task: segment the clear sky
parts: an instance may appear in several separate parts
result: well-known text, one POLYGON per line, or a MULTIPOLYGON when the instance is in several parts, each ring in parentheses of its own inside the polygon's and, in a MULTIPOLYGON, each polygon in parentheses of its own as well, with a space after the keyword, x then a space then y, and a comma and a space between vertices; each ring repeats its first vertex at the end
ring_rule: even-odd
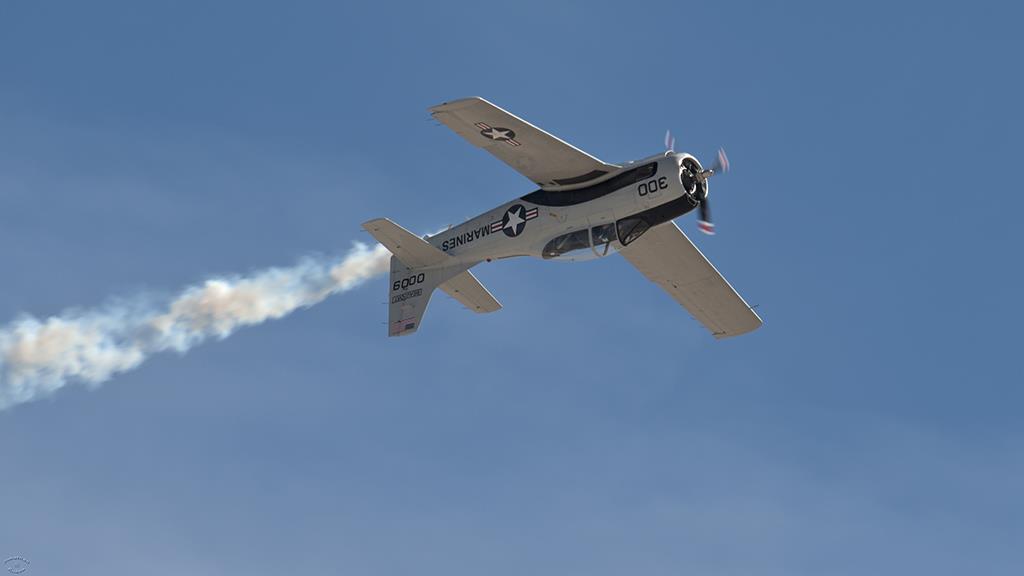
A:
POLYGON ((678 221, 766 321, 756 333, 719 343, 620 257, 574 264, 521 259, 480 266, 474 272, 505 306, 499 313, 477 317, 442 295, 434 298, 419 334, 386 339, 385 278, 182 355, 167 352, 95 389, 73 384, 49 398, 0 412, 0 556, 26 558, 30 575, 586 574, 705 575, 1021 574, 1024 570, 1024 371, 1021 367, 1021 139, 1020 9, 982 3, 542 2, 468 3, 47 2, 3 0, 0 11, 0 326, 26 313, 43 317, 139 294, 167 295, 212 275, 291 265, 307 253, 341 254, 356 240, 370 241, 358 223, 384 215, 415 231, 430 232, 533 190, 527 180, 430 120, 426 107, 463 96, 481 95, 605 160, 616 163, 657 153, 667 127, 681 148, 707 159, 724 144, 734 170, 711 187, 719 235, 700 237, 692 214, 678 221))

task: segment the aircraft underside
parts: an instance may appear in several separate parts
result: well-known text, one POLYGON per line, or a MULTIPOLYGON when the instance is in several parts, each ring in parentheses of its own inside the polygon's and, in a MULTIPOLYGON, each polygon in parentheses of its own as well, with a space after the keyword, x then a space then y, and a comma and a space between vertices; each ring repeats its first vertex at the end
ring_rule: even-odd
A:
POLYGON ((723 151, 712 168, 704 169, 694 156, 670 151, 622 166, 604 163, 480 98, 470 98, 433 107, 434 116, 473 144, 484 148, 539 185, 540 189, 430 237, 422 239, 387 219, 370 220, 363 226, 393 253, 389 291, 389 336, 401 336, 417 331, 433 290, 440 288, 472 311, 493 312, 502 307, 469 270, 481 262, 519 256, 575 260, 598 258, 619 252, 642 273, 680 303, 718 339, 753 331, 762 321, 672 220, 699 209, 701 231, 713 233, 708 205, 708 177, 729 167, 723 151))

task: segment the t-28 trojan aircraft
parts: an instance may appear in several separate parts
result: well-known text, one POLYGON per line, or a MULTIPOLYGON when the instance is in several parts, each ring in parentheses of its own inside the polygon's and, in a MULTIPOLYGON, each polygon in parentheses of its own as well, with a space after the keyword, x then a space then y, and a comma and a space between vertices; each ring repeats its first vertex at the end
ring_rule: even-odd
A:
POLYGON ((372 219, 362 226, 392 252, 389 287, 389 336, 403 336, 417 331, 433 291, 438 287, 474 312, 498 311, 502 307, 469 270, 478 263, 517 256, 556 258, 600 257, 618 251, 648 279, 657 283, 718 339, 744 334, 761 326, 761 319, 672 220, 698 208, 700 230, 713 234, 708 205, 708 178, 729 168, 723 151, 708 170, 691 154, 673 152, 671 136, 666 135, 666 152, 621 166, 605 163, 481 98, 466 98, 431 107, 432 116, 477 147, 483 148, 535 183, 539 189, 438 234, 421 238, 387 219, 372 219))

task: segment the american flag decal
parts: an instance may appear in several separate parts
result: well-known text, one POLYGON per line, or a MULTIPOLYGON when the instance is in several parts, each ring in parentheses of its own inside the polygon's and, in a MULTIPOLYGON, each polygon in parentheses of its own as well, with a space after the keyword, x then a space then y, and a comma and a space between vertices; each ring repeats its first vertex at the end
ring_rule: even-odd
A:
POLYGON ((410 318, 406 318, 391 323, 391 327, 389 334, 393 336, 401 334, 416 327, 415 319, 410 318))

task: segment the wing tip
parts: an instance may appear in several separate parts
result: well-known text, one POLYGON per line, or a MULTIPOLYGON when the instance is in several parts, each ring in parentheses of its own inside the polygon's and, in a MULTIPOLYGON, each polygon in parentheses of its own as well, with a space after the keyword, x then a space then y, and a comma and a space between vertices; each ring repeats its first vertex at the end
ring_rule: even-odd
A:
POLYGON ((716 340, 721 340, 740 336, 757 330, 763 325, 763 321, 752 309, 751 312, 756 320, 750 324, 736 329, 732 331, 714 332, 713 335, 716 340))
POLYGON ((428 110, 433 114, 440 112, 444 112, 468 103, 473 103, 482 102, 494 106, 494 104, 483 98, 478 96, 470 96, 468 97, 460 98, 443 102, 439 104, 429 107, 428 110))
POLYGON ((390 219, 381 217, 383 218, 376 218, 363 222, 360 226, 367 232, 376 237, 376 233, 380 231, 385 226, 395 224, 390 219))

